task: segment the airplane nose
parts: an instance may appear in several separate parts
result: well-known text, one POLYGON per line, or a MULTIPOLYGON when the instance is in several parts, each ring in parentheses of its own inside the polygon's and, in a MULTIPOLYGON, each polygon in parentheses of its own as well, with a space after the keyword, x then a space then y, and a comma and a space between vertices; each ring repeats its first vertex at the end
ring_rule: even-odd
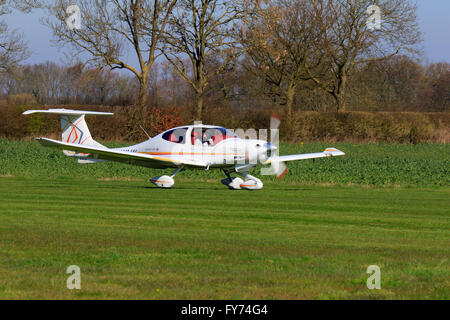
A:
POLYGON ((269 151, 274 151, 278 149, 275 145, 269 142, 267 142, 266 145, 266 149, 269 151))

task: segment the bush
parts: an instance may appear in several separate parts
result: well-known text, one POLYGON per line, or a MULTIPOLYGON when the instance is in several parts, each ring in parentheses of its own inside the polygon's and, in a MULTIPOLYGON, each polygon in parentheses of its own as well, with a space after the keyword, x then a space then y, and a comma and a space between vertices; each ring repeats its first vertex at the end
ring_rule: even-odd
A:
POLYGON ((38 104, 36 99, 33 95, 24 93, 20 94, 8 95, 6 98, 6 102, 8 105, 17 106, 29 106, 38 104))
POLYGON ((309 112, 297 112, 294 116, 292 123, 291 132, 281 131, 282 138, 287 141, 300 141, 309 142, 314 141, 361 142, 413 143, 430 142, 446 143, 450 142, 450 113, 420 113, 370 112, 347 112, 331 113, 309 112))

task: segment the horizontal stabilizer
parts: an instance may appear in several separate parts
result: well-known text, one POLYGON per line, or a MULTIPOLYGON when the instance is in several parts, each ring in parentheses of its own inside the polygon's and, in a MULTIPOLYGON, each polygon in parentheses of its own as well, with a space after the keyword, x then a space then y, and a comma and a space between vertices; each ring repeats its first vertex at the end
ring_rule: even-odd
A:
POLYGON ((37 113, 57 114, 60 115, 69 115, 73 116, 80 115, 113 115, 113 113, 106 112, 88 111, 75 110, 65 109, 49 109, 47 110, 30 110, 23 112, 23 115, 27 115, 37 113))
POLYGON ((77 162, 80 164, 94 164, 104 162, 107 160, 94 159, 82 158, 80 160, 79 158, 77 162))
MULTIPOLYGON (((37 114, 55 114, 60 116, 61 136, 61 141, 68 143, 105 148, 103 145, 93 139, 85 119, 85 115, 113 115, 113 113, 106 112, 88 111, 65 109, 49 109, 47 110, 30 110, 23 112, 24 115, 37 114)), ((82 153, 64 150, 65 155, 73 157, 84 157, 86 156, 82 153)))

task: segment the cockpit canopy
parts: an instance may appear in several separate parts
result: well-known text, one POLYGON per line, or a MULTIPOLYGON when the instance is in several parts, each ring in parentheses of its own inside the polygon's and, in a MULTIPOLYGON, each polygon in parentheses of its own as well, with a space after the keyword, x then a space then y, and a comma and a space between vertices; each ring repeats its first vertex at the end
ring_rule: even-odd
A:
POLYGON ((175 143, 182 143, 184 144, 186 140, 186 135, 188 128, 177 128, 165 132, 163 133, 162 138, 167 141, 175 143))
POLYGON ((167 141, 175 143, 179 143, 184 144, 188 141, 193 145, 214 146, 220 142, 229 139, 238 137, 234 132, 228 129, 222 127, 210 126, 195 126, 193 127, 182 127, 169 130, 163 133, 162 138, 167 141), (187 135, 189 137, 187 140, 187 135))

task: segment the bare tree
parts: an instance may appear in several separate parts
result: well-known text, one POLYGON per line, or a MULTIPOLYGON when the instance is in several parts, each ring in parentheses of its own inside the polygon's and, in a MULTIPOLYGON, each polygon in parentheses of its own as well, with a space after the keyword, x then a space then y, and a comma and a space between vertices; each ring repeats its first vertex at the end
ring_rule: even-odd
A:
MULTIPOLYGON (((12 32, 8 27, 6 23, 0 20, 0 70, 5 71, 10 73, 14 72, 18 65, 29 57, 29 52, 21 34, 17 33, 17 31, 12 32)), ((24 3, 14 0, 4 0, 0 2, 0 16, 10 13, 15 8, 23 10, 29 9, 25 2, 24 3)))
POLYGON ((232 24, 244 16, 242 8, 236 1, 216 0, 180 0, 169 21, 170 25, 165 36, 165 56, 169 63, 170 68, 192 87, 195 93, 195 116, 200 120, 204 111, 204 96, 210 77, 216 74, 223 72, 238 54, 236 46, 237 42, 231 37, 232 24))
POLYGON ((42 6, 42 1, 40 0, 0 0, 0 2, 2 2, 6 4, 9 8, 14 8, 24 12, 30 12, 32 9, 37 8, 41 8, 42 6))
POLYGON ((418 109, 422 111, 429 111, 450 112, 450 63, 444 62, 431 64, 426 67, 426 82, 419 96, 417 104, 419 108, 418 109))
MULTIPOLYGON (((374 61, 356 66, 348 80, 348 89, 346 93, 346 110, 356 110, 360 109, 375 111, 399 111, 414 110, 418 93, 424 85, 426 81, 424 73, 424 68, 412 58, 402 55, 398 55, 389 59, 374 61)), ((322 89, 322 93, 326 93, 322 89)))
POLYGON ((326 57, 319 72, 311 70, 310 65, 306 64, 308 74, 319 87, 331 94, 335 101, 337 110, 345 110, 345 95, 348 83, 348 78, 358 65, 372 61, 383 60, 398 54, 405 54, 414 52, 415 45, 421 40, 416 17, 416 6, 407 0, 315 0, 310 2, 314 8, 312 21, 321 32, 320 37, 316 40, 317 50, 326 57))
POLYGON ((290 119, 292 115, 292 108, 297 87, 301 81, 309 80, 305 67, 306 63, 313 65, 313 60, 320 61, 320 56, 315 54, 315 41, 318 36, 316 27, 311 24, 309 16, 311 5, 309 1, 301 0, 276 0, 274 1, 267 1, 261 6, 257 16, 246 23, 240 34, 240 40, 245 48, 247 57, 245 66, 265 83, 264 94, 286 108, 287 117, 290 119))
POLYGON ((175 5, 178 0, 87 0, 79 1, 81 23, 80 28, 68 26, 66 22, 68 18, 67 10, 73 3, 69 0, 56 0, 55 4, 47 4, 45 8, 52 14, 44 22, 52 29, 58 43, 62 45, 70 44, 78 54, 88 53, 90 57, 89 61, 100 66, 108 66, 112 69, 125 69, 131 71, 139 81, 139 90, 138 105, 145 106, 147 99, 147 88, 149 72, 156 59, 162 54, 158 49, 158 45, 162 37, 170 15, 175 5), (138 66, 133 66, 127 54, 130 50, 134 52, 138 66))

